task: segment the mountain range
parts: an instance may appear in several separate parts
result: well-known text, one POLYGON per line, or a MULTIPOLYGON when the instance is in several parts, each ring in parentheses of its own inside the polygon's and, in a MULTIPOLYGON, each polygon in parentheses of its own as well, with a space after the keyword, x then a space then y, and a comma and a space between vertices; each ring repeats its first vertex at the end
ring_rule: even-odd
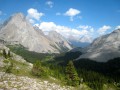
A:
POLYGON ((38 28, 34 26, 35 27, 33 27, 22 13, 15 13, 17 14, 12 15, 9 19, 4 22, 0 30, 0 39, 5 41, 10 44, 14 45, 15 44, 20 44, 27 48, 28 50, 37 52, 42 53, 60 53, 60 51, 64 50, 68 50, 72 49, 71 45, 70 44, 66 39, 56 32, 50 32, 48 36, 44 35, 44 33, 38 28))
MULTIPOLYGON (((64 38, 62 35, 55 31, 49 31, 47 35, 41 30, 37 26, 33 26, 26 18, 22 13, 17 13, 13 15, 1 25, 0 26, 0 42, 4 43, 4 42, 10 45, 20 44, 21 45, 28 49, 29 51, 33 51, 41 53, 60 53, 65 51, 69 51, 72 50, 73 46, 74 43, 76 43, 76 41, 70 41, 64 38)), ((86 35, 85 37, 87 38, 82 37, 79 41, 83 42, 82 45, 83 45, 84 48, 80 49, 81 52, 82 50, 83 54, 79 56, 80 57, 75 60, 84 59, 90 59, 99 62, 106 62, 111 59, 113 59, 117 57, 120 57, 120 29, 116 29, 118 30, 114 30, 112 33, 99 37, 92 42, 86 35), (90 44, 83 41, 85 41, 85 40, 93 43, 90 44), (84 46, 88 46, 86 47, 84 47, 84 46)), ((77 50, 75 48, 75 51, 80 51, 79 50, 79 49, 77 50)), ((78 42, 77 44, 79 45, 78 42)), ((74 48, 73 50, 74 52, 74 48)))

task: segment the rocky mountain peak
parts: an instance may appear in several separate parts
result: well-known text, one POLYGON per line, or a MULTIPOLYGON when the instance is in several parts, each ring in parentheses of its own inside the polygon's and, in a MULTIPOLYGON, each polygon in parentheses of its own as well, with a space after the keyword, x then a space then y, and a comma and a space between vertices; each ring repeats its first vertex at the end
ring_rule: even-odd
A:
POLYGON ((7 21, 7 22, 16 23, 17 24, 22 22, 26 20, 24 15, 21 13, 16 13, 12 15, 7 21))
POLYGON ((18 12, 20 13, 16 13, 11 16, 14 18, 22 18, 26 17, 22 14, 24 13, 18 12))
MULTIPOLYGON (((43 53, 59 53, 59 50, 54 47, 56 44, 51 38, 51 40, 46 36, 44 34, 39 28, 35 27, 34 27, 26 20, 25 16, 21 13, 17 13, 13 15, 12 15, 5 23, 2 27, 0 31, 0 39, 10 43, 11 44, 20 44, 27 48, 31 51, 33 51, 43 53)), ((51 37, 54 37, 55 34, 52 34, 51 37)), ((60 39, 61 41, 61 38, 56 39, 58 40, 60 39)), ((61 49, 63 48, 58 47, 61 49)))

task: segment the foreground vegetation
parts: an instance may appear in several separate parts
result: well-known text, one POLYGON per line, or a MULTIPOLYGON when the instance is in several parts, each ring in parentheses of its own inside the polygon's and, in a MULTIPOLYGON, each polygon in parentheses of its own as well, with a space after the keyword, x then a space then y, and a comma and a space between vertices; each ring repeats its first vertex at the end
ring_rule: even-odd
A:
POLYGON ((117 58, 113 60, 108 61, 110 62, 103 63, 93 62, 95 61, 85 59, 83 60, 74 61, 74 59, 78 57, 78 56, 83 53, 79 52, 69 52, 65 54, 59 55, 41 54, 33 52, 27 51, 29 50, 24 49, 24 47, 18 46, 9 46, 12 51, 17 54, 20 55, 28 61, 33 63, 33 66, 32 71, 31 71, 33 76, 41 78, 49 78, 49 76, 53 77, 61 81, 62 83, 60 84, 64 85, 68 85, 75 86, 76 88, 80 85, 85 85, 89 86, 86 88, 89 89, 88 87, 89 87, 94 90, 108 90, 112 88, 116 90, 117 89, 119 90, 120 88, 120 58, 117 58))

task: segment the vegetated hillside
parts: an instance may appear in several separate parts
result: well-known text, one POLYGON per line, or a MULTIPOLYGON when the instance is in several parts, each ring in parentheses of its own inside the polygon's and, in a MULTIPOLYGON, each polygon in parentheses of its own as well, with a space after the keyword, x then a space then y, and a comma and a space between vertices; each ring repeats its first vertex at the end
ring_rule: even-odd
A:
MULTIPOLYGON (((83 54, 79 51, 74 52, 70 51, 70 52, 63 53, 58 55, 57 54, 55 58, 54 56, 54 62, 57 64, 65 65, 71 60, 73 60, 79 57, 79 55, 83 54)), ((52 62, 53 62, 53 61, 52 60, 52 62)))
POLYGON ((55 54, 43 53, 39 53, 31 51, 29 51, 24 47, 21 45, 9 45, 6 47, 9 47, 11 51, 21 56, 26 60, 29 62, 33 63, 38 60, 43 61, 45 61, 55 56, 53 55, 55 54))
POLYGON ((113 78, 114 79, 116 80, 114 81, 118 80, 116 81, 120 81, 120 58, 116 58, 114 59, 107 61, 109 62, 103 63, 97 62, 87 59, 83 59, 76 61, 74 61, 74 63, 76 67, 76 68, 80 68, 85 69, 91 71, 95 71, 101 73, 105 75, 113 78))
MULTIPOLYGON (((110 63, 104 64, 106 63, 100 63, 90 60, 77 60, 79 61, 74 61, 74 65, 76 68, 78 75, 80 79, 80 85, 86 85, 92 89, 95 90, 107 90, 112 88, 114 90, 116 88, 120 89, 119 88, 119 76, 115 74, 109 73, 107 73, 111 71, 108 70, 113 70, 112 72, 115 71, 115 68, 106 68, 106 65, 110 66, 114 64, 111 63, 109 64, 110 63), (116 78, 113 77, 115 76, 116 78)), ((32 60, 32 61, 29 62, 33 62, 37 61, 38 60, 42 61, 41 64, 34 64, 39 66, 36 66, 39 68, 40 65, 40 67, 42 66, 41 70, 43 70, 43 74, 40 74, 42 72, 37 73, 35 72, 34 72, 36 77, 36 74, 38 78, 39 74, 44 76, 47 75, 49 75, 53 77, 58 79, 59 80, 64 84, 66 83, 66 76, 65 71, 66 73, 66 67, 69 61, 72 60, 76 59, 80 54, 83 54, 80 52, 70 52, 64 53, 60 55, 53 55, 55 56, 50 55, 46 56, 41 54, 43 57, 39 56, 40 54, 41 53, 36 53, 28 51, 23 48, 22 49, 15 46, 10 46, 11 50, 26 58, 29 61, 29 59, 32 60), (33 60, 36 60, 34 61, 33 60)), ((38 68, 37 72, 39 71, 39 69, 38 68)), ((88 90, 88 88, 86 89, 88 90)))
MULTIPOLYGON (((67 67, 57 66, 59 65, 54 65, 54 63, 49 63, 41 62, 36 60, 33 64, 26 62, 22 57, 15 54, 10 51, 9 48, 6 52, 6 49, 0 47, 0 89, 15 90, 13 89, 28 90, 50 90, 48 89, 55 90, 82 90, 92 90, 84 83, 80 83, 80 85, 79 86, 75 84, 76 86, 66 86, 68 81, 66 78, 67 77, 65 72, 65 68, 67 67)), ((72 81, 72 85, 74 84, 74 81, 72 81)), ((25 53, 24 53, 24 54, 28 55, 25 53)), ((35 59, 34 56, 33 59, 35 59)), ((78 80, 77 82, 79 82, 78 80)))
POLYGON ((11 53, 9 58, 9 55, 6 53, 5 55, 6 49, 4 53, 0 53, 0 89, 3 90, 51 90, 49 89, 54 90, 74 90, 74 87, 64 86, 61 85, 57 79, 51 76, 48 78, 44 79, 40 77, 36 76, 34 76, 34 75, 31 71, 33 67, 33 65, 25 61, 24 59, 20 58, 21 57, 17 55, 17 57, 15 60, 16 55, 12 53, 12 55, 11 53), (7 55, 7 59, 6 57, 7 55), (19 59, 21 60, 18 60, 19 59))
POLYGON ((53 62, 57 62, 57 64, 61 65, 65 65, 69 62, 67 61, 73 60, 74 63, 76 68, 79 69, 84 69, 90 71, 94 71, 110 77, 111 77, 116 80, 120 81, 120 59, 119 57, 117 58, 112 59, 107 62, 103 63, 105 62, 97 62, 89 59, 85 59, 75 60, 78 56, 79 58, 80 53, 82 56, 82 53, 80 52, 67 52, 66 54, 59 56, 58 56, 54 58, 56 60, 53 62))
POLYGON ((67 63, 71 60, 73 60, 75 66, 78 73, 79 77, 83 78, 84 83, 85 83, 90 87, 96 90, 103 90, 104 83, 105 84, 109 84, 114 86, 115 85, 119 90, 120 88, 120 58, 116 58, 108 61, 109 62, 103 63, 105 62, 97 62, 92 60, 86 59, 74 60, 78 57, 79 57, 80 51, 79 54, 78 52, 68 52, 70 53, 67 53, 63 55, 55 57, 55 59, 54 64, 55 62, 59 65, 66 66, 67 63), (76 54, 78 53, 78 54, 78 55, 76 54))
POLYGON ((92 81, 93 84, 95 82, 97 85, 98 83, 102 85, 103 83, 107 83, 111 84, 110 83, 115 85, 119 88, 117 89, 120 89, 120 58, 116 58, 114 59, 107 61, 109 62, 104 63, 96 62, 92 60, 87 59, 83 59, 75 61, 74 62, 75 65, 77 69, 79 74, 83 76, 81 77, 84 77, 84 80, 90 83, 88 83, 89 85, 92 81), (98 74, 96 75, 94 77, 94 72, 98 74), (93 82, 90 78, 90 77, 93 78, 93 82), (90 73, 88 73, 89 71, 90 73), (93 73, 91 73, 92 71, 93 73), (88 80, 90 79, 90 81, 88 80), (82 74, 83 73, 85 74, 82 74))

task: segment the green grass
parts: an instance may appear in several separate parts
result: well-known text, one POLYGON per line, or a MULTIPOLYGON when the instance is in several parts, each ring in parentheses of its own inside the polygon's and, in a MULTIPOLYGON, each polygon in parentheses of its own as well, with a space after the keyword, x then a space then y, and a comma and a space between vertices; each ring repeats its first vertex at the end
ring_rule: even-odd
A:
POLYGON ((22 75, 29 76, 31 71, 31 70, 27 64, 13 60, 12 61, 14 64, 13 63, 14 67, 12 72, 14 73, 12 74, 22 75))
POLYGON ((21 45, 8 45, 10 46, 6 46, 10 48, 10 50, 18 55, 22 56, 23 58, 29 62, 33 63, 37 60, 43 61, 47 61, 51 59, 53 59, 51 58, 55 55, 54 54, 50 54, 46 53, 47 54, 34 52, 33 51, 29 51, 24 47, 21 45))
MULTIPOLYGON (((18 61, 9 59, 5 59, 4 62, 5 63, 6 63, 6 66, 5 67, 7 66, 7 63, 11 62, 12 64, 13 62, 13 67, 11 71, 11 73, 15 74, 15 75, 28 76, 33 76, 31 74, 31 70, 30 66, 26 63, 25 63, 18 61)), ((0 69, 3 71, 5 71, 6 68, 3 68, 0 69)))
POLYGON ((120 88, 118 88, 111 84, 104 84, 103 89, 104 90, 120 90, 120 88))

